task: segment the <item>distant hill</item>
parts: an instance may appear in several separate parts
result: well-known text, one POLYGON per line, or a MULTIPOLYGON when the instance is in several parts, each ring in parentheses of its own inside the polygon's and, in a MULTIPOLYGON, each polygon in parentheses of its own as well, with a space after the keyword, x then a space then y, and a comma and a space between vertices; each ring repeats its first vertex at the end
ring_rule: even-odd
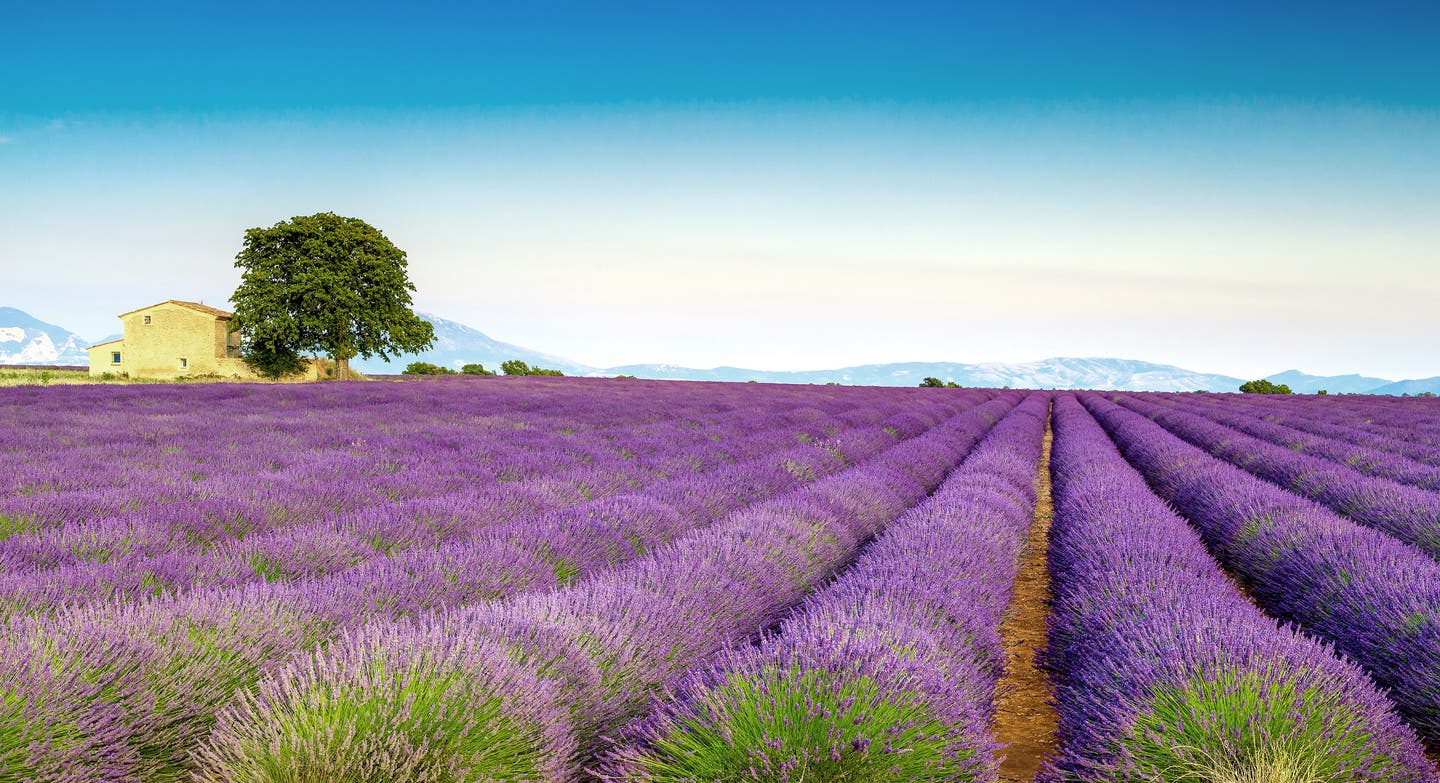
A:
POLYGON ((0 307, 0 364, 15 365, 88 365, 88 354, 86 349, 90 343, 79 336, 61 327, 41 321, 18 309, 11 307, 0 307))
POLYGON ((1369 393, 1392 382, 1386 379, 1369 377, 1353 374, 1334 376, 1319 376, 1307 374, 1295 369, 1266 377, 1273 383, 1288 385, 1294 393, 1311 394, 1324 390, 1332 394, 1357 393, 1369 393))
POLYGON ((751 380, 781 383, 821 383, 834 382, 854 385, 915 386, 927 375, 971 387, 1052 388, 1061 389, 1094 388, 1139 391, 1235 391, 1242 380, 1234 377, 1196 372, 1173 366, 1126 359, 1058 357, 1027 363, 979 363, 975 364, 918 362, 863 365, 830 370, 802 371, 765 371, 728 367, 701 370, 670 365, 646 364, 607 368, 606 374, 626 374, 647 378, 731 381, 751 380))
POLYGON ((1440 376, 1430 378, 1407 380, 1390 383, 1372 390, 1368 393, 1376 394, 1391 395, 1409 394, 1413 395, 1425 392, 1440 395, 1440 376))
MULTIPOLYGON (((352 361, 353 367, 371 374, 398 374, 412 361, 424 361, 457 369, 468 363, 480 363, 497 372, 502 361, 517 358, 531 365, 557 369, 569 375, 596 376, 630 375, 653 379, 766 382, 892 386, 914 386, 928 376, 970 387, 1001 387, 1049 389, 1109 389, 1131 391, 1189 391, 1236 392, 1244 379, 1220 374, 1202 373, 1170 365, 1128 359, 1056 357, 1033 362, 1003 363, 902 362, 805 371, 768 371, 726 366, 704 369, 665 364, 639 364, 600 368, 498 340, 461 323, 421 313, 435 328, 436 342, 432 350, 383 362, 375 359, 352 361)), ((53 324, 44 323, 13 307, 0 307, 0 365, 87 365, 86 346, 94 343, 53 324)), ((1331 393, 1412 394, 1428 391, 1440 394, 1440 378, 1394 381, 1357 375, 1319 376, 1288 370, 1268 377, 1272 382, 1288 384, 1297 393, 1313 393, 1323 388, 1331 393)))
POLYGON ((520 359, 533 366, 558 369, 569 375, 589 375, 599 373, 599 369, 563 358, 496 340, 474 328, 429 314, 421 313, 420 317, 431 323, 435 330, 436 340, 433 349, 417 354, 408 354, 386 362, 375 359, 352 360, 352 366, 364 373, 399 374, 410 362, 423 361, 456 369, 467 363, 481 363, 489 370, 498 371, 501 362, 508 359, 520 359))

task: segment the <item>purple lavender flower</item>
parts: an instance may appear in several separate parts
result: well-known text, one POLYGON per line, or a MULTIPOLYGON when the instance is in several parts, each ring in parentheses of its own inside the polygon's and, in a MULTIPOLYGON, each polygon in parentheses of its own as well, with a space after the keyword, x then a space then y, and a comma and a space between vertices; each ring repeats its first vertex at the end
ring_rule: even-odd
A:
POLYGON ((1440 567, 1430 556, 1381 532, 1362 527, 1322 507, 1211 456, 1171 434, 1144 417, 1092 394, 1081 399, 1114 439, 1115 444, 1161 497, 1171 502, 1189 520, 1215 557, 1242 580, 1252 597, 1274 618, 1299 624, 1307 632, 1328 641, 1365 668, 1422 736, 1440 737, 1440 567))

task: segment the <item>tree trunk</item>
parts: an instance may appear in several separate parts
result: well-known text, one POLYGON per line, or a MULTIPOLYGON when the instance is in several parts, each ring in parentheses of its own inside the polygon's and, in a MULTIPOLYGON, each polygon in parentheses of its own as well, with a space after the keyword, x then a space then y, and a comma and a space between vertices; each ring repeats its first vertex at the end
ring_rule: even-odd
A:
POLYGON ((346 381, 351 380, 348 358, 342 358, 337 356, 334 359, 333 373, 334 371, 334 380, 339 381, 346 381))

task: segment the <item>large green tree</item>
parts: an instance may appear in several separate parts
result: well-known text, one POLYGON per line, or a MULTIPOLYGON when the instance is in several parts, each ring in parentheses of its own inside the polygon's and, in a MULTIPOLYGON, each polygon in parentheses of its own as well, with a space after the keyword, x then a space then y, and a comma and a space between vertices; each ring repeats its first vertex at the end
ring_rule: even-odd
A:
POLYGON ((377 229, 362 220, 329 213, 299 216, 267 228, 253 228, 245 232, 243 249, 237 254, 235 266, 243 270, 242 282, 230 300, 234 306, 233 326, 244 334, 242 354, 249 364, 267 375, 283 374, 303 364, 302 353, 328 354, 335 362, 334 377, 349 379, 349 360, 354 357, 389 359, 393 355, 423 351, 435 341, 432 325, 413 314, 411 293, 416 289, 407 276, 407 256, 377 229))

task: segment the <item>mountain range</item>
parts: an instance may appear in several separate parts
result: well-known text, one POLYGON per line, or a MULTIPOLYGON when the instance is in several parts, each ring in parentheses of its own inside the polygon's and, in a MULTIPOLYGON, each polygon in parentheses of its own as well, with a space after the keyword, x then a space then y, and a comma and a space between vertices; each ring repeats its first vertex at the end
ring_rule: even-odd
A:
POLYGON ((436 338, 432 348, 420 354, 408 355, 386 362, 376 359, 352 359, 352 366, 366 373, 400 373, 409 362, 422 361, 456 369, 467 363, 482 363, 488 370, 498 371, 501 362, 510 359, 519 359, 531 365, 561 370, 568 375, 581 375, 614 374, 570 360, 497 340, 471 327, 427 313, 420 313, 421 317, 433 325, 436 338))
POLYGON ((765 371, 726 367, 703 370, 667 365, 642 364, 610 368, 607 372, 650 378, 732 381, 752 380, 779 383, 840 383, 849 385, 914 386, 928 376, 970 387, 1059 388, 1099 388, 1125 390, 1183 391, 1194 390, 1235 390, 1242 380, 1222 375, 1199 373, 1177 367, 1127 359, 1057 357, 1038 361, 1021 363, 945 363, 913 362, 861 365, 830 370, 802 371, 765 371))
MULTIPOLYGON (((627 375, 655 379, 897 386, 914 386, 927 376, 969 387, 1001 387, 1051 389, 1109 389, 1135 391, 1190 391, 1235 392, 1244 378, 1193 371, 1170 365, 1128 359, 1058 357, 1023 363, 910 362, 863 365, 824 370, 796 371, 770 371, 731 367, 701 369, 665 364, 639 364, 600 368, 494 339, 470 326, 429 314, 420 314, 435 328, 436 342, 430 350, 385 361, 366 359, 351 362, 357 369, 371 374, 400 373, 409 362, 424 361, 457 369, 466 363, 480 363, 495 371, 503 360, 519 359, 531 365, 561 370, 568 375, 595 376, 627 375)), ((0 364, 83 365, 89 360, 84 348, 92 343, 61 327, 37 319, 14 307, 0 307, 0 364)), ((1267 377, 1274 383, 1285 384, 1298 393, 1312 393, 1324 389, 1331 393, 1399 394, 1440 393, 1440 377, 1394 381, 1358 375, 1319 376, 1288 369, 1267 377)))
POLYGON ((18 309, 11 307, 0 307, 0 364, 15 365, 86 365, 88 361, 87 346, 91 344, 72 332, 56 325, 41 321, 18 309))

